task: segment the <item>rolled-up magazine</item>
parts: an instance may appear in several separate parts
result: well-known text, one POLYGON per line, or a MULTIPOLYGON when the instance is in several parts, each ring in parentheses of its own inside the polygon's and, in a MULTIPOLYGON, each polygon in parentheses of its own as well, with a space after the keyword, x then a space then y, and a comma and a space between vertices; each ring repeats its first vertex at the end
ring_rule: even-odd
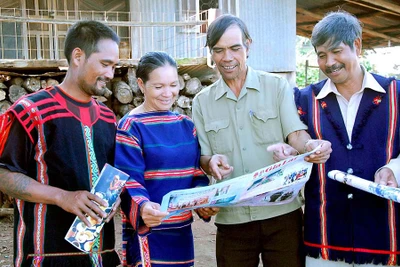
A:
MULTIPOLYGON (((103 168, 96 183, 92 188, 91 193, 95 194, 107 202, 108 206, 100 206, 108 215, 110 213, 126 182, 129 177, 129 175, 119 170, 108 164, 106 164, 103 168)), ((88 215, 87 219, 93 225, 90 227, 86 226, 84 222, 78 217, 76 217, 65 237, 66 242, 67 241, 80 250, 87 253, 91 252, 94 243, 98 237, 102 229, 105 222, 98 223, 88 215)))
POLYGON ((369 181, 353 175, 337 170, 333 170, 328 173, 328 177, 332 179, 356 188, 370 193, 378 196, 384 198, 400 203, 400 189, 398 188, 381 185, 371 181, 369 181))
POLYGON ((312 163, 306 162, 304 158, 318 150, 321 147, 318 147, 310 152, 292 157, 257 170, 252 173, 227 180, 208 186, 196 188, 171 191, 163 197, 160 210, 169 212, 170 216, 183 211, 204 207, 245 206, 255 206, 278 205, 288 203, 294 200, 303 186, 308 181, 311 171, 312 163))

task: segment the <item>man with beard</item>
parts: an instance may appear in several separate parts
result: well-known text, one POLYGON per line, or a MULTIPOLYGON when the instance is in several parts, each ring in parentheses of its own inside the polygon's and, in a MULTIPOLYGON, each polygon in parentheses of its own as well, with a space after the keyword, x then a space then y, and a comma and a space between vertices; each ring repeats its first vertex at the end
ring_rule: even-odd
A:
POLYGON ((352 266, 399 266, 398 240, 400 236, 400 221, 399 204, 373 195, 327 178, 327 173, 332 170, 339 170, 385 185, 398 187, 400 175, 400 164, 397 157, 400 151, 399 122, 400 96, 400 83, 394 79, 368 73, 359 61, 362 44, 361 38, 362 30, 360 23, 356 17, 344 11, 330 13, 317 23, 313 30, 311 40, 317 54, 319 67, 328 78, 301 90, 295 89, 295 99, 301 119, 305 123, 312 138, 322 138, 331 142, 333 151, 329 159, 325 164, 315 165, 310 178, 305 187, 305 234, 306 266, 314 267, 329 266, 341 267, 352 266))
POLYGON ((81 21, 73 25, 67 33, 64 50, 69 66, 64 81, 58 86, 50 87, 18 100, 7 112, 0 117, 0 190, 15 198, 14 233, 14 266, 117 266, 121 262, 114 248, 114 223, 106 223, 94 245, 94 251, 89 254, 83 253, 63 239, 76 216, 89 226, 88 215, 98 222, 103 220, 110 221, 115 211, 107 216, 97 204, 106 205, 102 199, 89 192, 99 175, 99 171, 107 163, 113 163, 115 131, 115 117, 111 111, 101 103, 94 100, 91 96, 102 94, 107 81, 113 78, 115 66, 119 63, 119 38, 111 28, 99 22, 93 21, 81 21))
MULTIPOLYGON (((285 140, 300 152, 304 152, 304 147, 312 148, 322 144, 318 151, 307 158, 310 162, 323 163, 328 159, 331 151, 329 142, 318 140, 311 141, 305 126, 297 116, 292 91, 286 79, 280 76, 252 69, 246 62, 250 51, 252 40, 246 26, 242 20, 232 15, 222 15, 210 24, 207 33, 207 45, 221 77, 218 81, 201 91, 193 100, 193 119, 195 123, 201 147, 201 167, 218 180, 232 178, 247 174, 274 163, 275 157, 291 155, 285 140)), ((303 266, 304 258, 301 252, 302 236, 302 220, 301 201, 297 198, 290 203, 281 205, 257 207, 222 207, 215 220, 218 228, 216 250, 218 266, 241 267, 255 267, 259 265, 260 255, 264 266, 285 267, 303 266)))

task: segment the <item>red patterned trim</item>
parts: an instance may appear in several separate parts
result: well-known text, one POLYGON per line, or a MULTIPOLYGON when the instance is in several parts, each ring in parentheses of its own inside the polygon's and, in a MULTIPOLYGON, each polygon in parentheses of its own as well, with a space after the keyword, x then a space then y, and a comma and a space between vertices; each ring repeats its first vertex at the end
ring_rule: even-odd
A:
POLYGON ((125 145, 128 145, 137 149, 141 150, 141 148, 136 137, 128 137, 124 135, 118 134, 116 136, 116 141, 117 143, 121 143, 125 145))
MULTIPOLYGON (((327 260, 329 257, 328 249, 326 247, 328 243, 327 232, 326 196, 325 185, 326 187, 325 164, 318 164, 318 174, 320 185, 320 204, 321 202, 320 209, 320 221, 321 241, 324 247, 321 248, 321 255, 322 259, 327 260)), ((320 120, 320 106, 319 102, 315 97, 314 91, 312 93, 313 109, 313 121, 314 129, 317 139, 322 139, 322 134, 320 120)), ((321 102, 321 108, 325 108, 324 107, 321 102)))
POLYGON ((131 207, 129 217, 130 222, 133 228, 136 230, 138 217, 140 210, 139 212, 139 207, 137 203, 136 204, 135 199, 132 199, 131 203, 131 207))
POLYGON ((145 237, 139 236, 140 249, 142 262, 142 267, 151 267, 150 252, 148 241, 147 237, 145 237))
POLYGON ((75 252, 57 253, 53 253, 35 254, 28 254, 27 258, 34 257, 38 257, 36 256, 43 257, 50 257, 69 256, 85 256, 95 254, 101 254, 115 251, 115 249, 110 249, 108 250, 98 251, 94 253, 90 252, 91 253, 83 252, 75 252))
POLYGON ((195 177, 199 176, 203 176, 206 175, 204 171, 200 169, 195 169, 194 175, 195 177))
MULTIPOLYGON (((389 122, 387 143, 386 152, 387 157, 386 159, 386 163, 389 163, 393 155, 394 143, 395 135, 397 127, 397 115, 398 113, 396 80, 393 80, 389 87, 389 122)), ((390 248, 391 254, 388 261, 388 265, 395 265, 397 262, 397 256, 395 253, 397 250, 396 220, 394 202, 388 200, 388 219, 389 223, 390 243, 390 248)))
POLYGON ((24 255, 23 246, 23 242, 26 230, 26 226, 22 215, 24 210, 24 201, 19 199, 16 199, 16 205, 19 212, 19 219, 17 229, 17 241, 16 239, 17 252, 14 261, 15 266, 21 266, 23 259, 23 253, 24 255))
POLYGON ((10 115, 7 111, 7 113, 0 115, 0 155, 1 155, 4 149, 5 144, 7 139, 13 122, 15 117, 10 115))
POLYGON ((179 215, 174 215, 170 217, 169 218, 162 221, 163 225, 165 222, 166 224, 173 223, 177 223, 187 221, 191 219, 192 217, 192 211, 184 211, 184 212, 177 214, 179 215))
POLYGON ((167 123, 179 121, 181 121, 185 118, 182 116, 171 116, 167 115, 169 116, 155 116, 143 118, 137 118, 137 120, 145 124, 167 123))
MULTIPOLYGON (((20 102, 25 108, 30 111, 29 117, 37 129, 38 135, 38 139, 35 148, 35 160, 37 163, 37 179, 39 183, 48 185, 49 181, 47 173, 47 165, 44 159, 44 156, 47 150, 44 133, 43 125, 41 122, 41 117, 36 107, 34 108, 31 101, 25 100, 20 102)), ((34 250, 36 254, 44 254, 45 230, 45 220, 47 209, 47 205, 40 203, 36 203, 34 211, 34 250)), ((43 257, 35 256, 33 263, 33 266, 41 266, 42 260, 43 262, 43 257)))
POLYGON ((144 178, 147 179, 163 179, 171 177, 179 177, 190 176, 194 175, 194 174, 196 170, 195 168, 188 168, 186 169, 176 169, 164 170, 146 171, 144 174, 144 178))
POLYGON ((327 245, 325 247, 324 245, 307 242, 305 240, 304 244, 307 246, 319 248, 322 250, 323 249, 329 249, 341 251, 355 252, 370 253, 372 254, 393 255, 395 258, 397 254, 400 254, 400 251, 379 250, 376 250, 363 248, 343 247, 327 245))

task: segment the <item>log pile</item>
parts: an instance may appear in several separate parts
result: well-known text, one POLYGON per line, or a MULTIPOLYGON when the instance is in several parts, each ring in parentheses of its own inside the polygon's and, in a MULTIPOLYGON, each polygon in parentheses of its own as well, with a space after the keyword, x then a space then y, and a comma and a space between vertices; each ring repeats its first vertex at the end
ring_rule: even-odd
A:
MULTIPOLYGON (((108 84, 104 94, 100 96, 95 96, 96 99, 104 103, 115 112, 118 119, 119 119, 132 109, 142 104, 144 100, 144 97, 138 86, 136 79, 136 71, 134 67, 129 67, 124 70, 120 71, 112 81, 108 84)), ((50 77, 18 76, 14 77, 0 74, 0 114, 4 113, 7 109, 21 97, 28 94, 36 92, 46 87, 59 84, 62 80, 64 76, 50 77)), ((179 87, 180 91, 176 101, 171 110, 184 114, 191 115, 191 106, 193 97, 202 89, 216 80, 216 75, 209 75, 202 77, 191 77, 186 72, 179 76, 179 87)))
MULTIPOLYGON (((94 97, 98 100, 102 102, 112 109, 116 115, 118 120, 132 109, 142 104, 144 100, 144 97, 138 86, 136 79, 136 71, 134 67, 128 67, 124 69, 117 69, 114 79, 109 83, 103 95, 94 97)), ((0 73, 0 114, 4 113, 7 109, 21 97, 45 88, 49 86, 56 85, 62 82, 64 75, 59 75, 52 77, 44 76, 35 76, 29 75, 14 76, 0 73)), ((193 97, 206 86, 216 81, 217 76, 208 74, 203 77, 190 77, 186 72, 179 76, 179 86, 180 92, 175 102, 172 107, 172 111, 191 116, 191 108, 193 97)), ((0 208, 7 208, 11 205, 9 198, 0 192, 0 208)))
MULTIPOLYGON (((115 113, 118 119, 123 116, 133 108, 137 107, 143 103, 144 97, 137 84, 135 68, 128 68, 126 74, 121 77, 114 78, 111 84, 111 90, 113 95, 111 107, 115 113)), ((182 75, 179 75, 179 85, 180 93, 172 108, 173 111, 191 116, 191 106, 193 97, 203 88, 205 87, 197 77, 190 77, 186 72, 182 75)))

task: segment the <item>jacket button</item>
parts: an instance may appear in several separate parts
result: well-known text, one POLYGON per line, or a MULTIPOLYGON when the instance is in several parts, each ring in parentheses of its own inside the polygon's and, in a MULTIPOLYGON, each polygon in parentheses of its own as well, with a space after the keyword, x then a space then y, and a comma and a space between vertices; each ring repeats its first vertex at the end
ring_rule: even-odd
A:
POLYGON ((347 195, 348 199, 353 199, 353 194, 349 193, 351 194, 348 194, 348 197, 347 195))
POLYGON ((349 150, 353 150, 351 149, 353 148, 351 144, 350 143, 345 147, 349 150))

